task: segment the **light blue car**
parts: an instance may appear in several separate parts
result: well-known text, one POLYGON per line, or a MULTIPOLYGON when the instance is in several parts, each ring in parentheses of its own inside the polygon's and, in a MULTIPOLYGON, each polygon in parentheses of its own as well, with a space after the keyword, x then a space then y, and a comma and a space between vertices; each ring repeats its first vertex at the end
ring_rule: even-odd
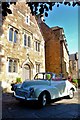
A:
POLYGON ((73 98, 74 96, 74 92, 76 91, 76 87, 66 79, 62 79, 62 76, 58 76, 55 74, 51 72, 45 72, 43 73, 37 73, 34 78, 33 80, 25 80, 22 84, 16 85, 15 89, 14 90, 14 97, 18 100, 27 100, 25 101, 32 100, 36 100, 39 106, 43 107, 44 106, 48 103, 51 103, 49 102, 53 99, 59 98, 64 96, 68 96, 69 98, 73 98))

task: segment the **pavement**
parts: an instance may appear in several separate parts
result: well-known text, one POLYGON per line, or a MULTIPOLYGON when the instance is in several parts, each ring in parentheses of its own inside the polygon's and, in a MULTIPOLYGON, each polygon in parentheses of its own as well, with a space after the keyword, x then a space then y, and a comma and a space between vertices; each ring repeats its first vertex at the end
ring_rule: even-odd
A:
POLYGON ((5 94, 7 93, 2 94, 2 120, 11 119, 9 120, 16 119, 14 120, 20 119, 18 120, 23 119, 31 119, 29 118, 33 119, 31 118, 38 119, 54 119, 52 118, 57 119, 62 119, 60 120, 68 119, 72 120, 73 119, 80 119, 80 111, 79 113, 80 109, 80 90, 79 88, 75 94, 75 97, 73 99, 69 99, 65 98, 59 99, 56 100, 51 102, 51 104, 47 105, 47 106, 40 109, 38 109, 34 106, 36 106, 36 103, 23 103, 23 104, 18 102, 13 96, 12 98, 12 94, 5 94))

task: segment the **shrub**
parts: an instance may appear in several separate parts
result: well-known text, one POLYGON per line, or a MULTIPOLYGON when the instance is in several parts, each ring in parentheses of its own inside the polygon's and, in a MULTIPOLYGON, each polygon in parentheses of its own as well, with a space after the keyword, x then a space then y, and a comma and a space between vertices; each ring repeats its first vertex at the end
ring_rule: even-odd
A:
POLYGON ((18 77, 16 79, 16 83, 21 83, 22 81, 22 79, 18 77))
POLYGON ((72 81, 77 84, 78 82, 78 80, 77 79, 73 79, 72 81))
POLYGON ((73 79, 72 81, 76 88, 77 86, 78 88, 78 80, 77 79, 73 79))

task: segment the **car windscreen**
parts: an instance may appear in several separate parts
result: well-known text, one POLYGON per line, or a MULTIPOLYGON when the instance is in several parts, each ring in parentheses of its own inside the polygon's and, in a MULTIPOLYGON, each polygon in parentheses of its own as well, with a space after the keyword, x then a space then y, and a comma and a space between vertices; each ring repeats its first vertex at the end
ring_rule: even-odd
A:
POLYGON ((35 75, 34 79, 37 80, 50 80, 51 78, 51 74, 49 73, 39 73, 35 75))
POLYGON ((61 75, 63 74, 53 74, 52 79, 52 81, 60 81, 67 80, 61 75))

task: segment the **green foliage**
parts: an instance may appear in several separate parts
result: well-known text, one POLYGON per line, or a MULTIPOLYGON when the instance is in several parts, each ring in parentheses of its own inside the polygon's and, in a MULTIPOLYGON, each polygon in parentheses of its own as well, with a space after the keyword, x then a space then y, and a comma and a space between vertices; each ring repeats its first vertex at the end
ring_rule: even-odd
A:
POLYGON ((73 79, 72 82, 75 86, 77 89, 78 85, 78 80, 77 79, 73 79))
MULTIPOLYGON (((80 6, 80 1, 78 2, 74 1, 76 2, 72 2, 72 5, 71 2, 67 2, 63 0, 60 2, 42 2, 44 1, 40 2, 33 2, 35 1, 31 2, 26 2, 26 5, 27 3, 30 8, 32 15, 37 15, 39 12, 40 15, 44 13, 45 16, 48 17, 48 11, 53 9, 51 8, 55 5, 57 5, 57 7, 59 7, 61 3, 62 4, 70 6, 74 6, 73 7, 77 5, 78 6, 80 6)), ((9 8, 10 4, 12 4, 16 5, 16 2, 12 2, 8 3, 9 2, 2 2, 2 14, 3 16, 7 16, 7 12, 8 14, 12 14, 12 12, 9 8)))
POLYGON ((51 75, 50 74, 46 74, 46 77, 49 81, 51 77, 51 75))
POLYGON ((18 77, 16 79, 16 83, 21 83, 22 81, 22 79, 18 77))
POLYGON ((78 80, 77 79, 73 79, 72 81, 77 84, 78 82, 78 80))

